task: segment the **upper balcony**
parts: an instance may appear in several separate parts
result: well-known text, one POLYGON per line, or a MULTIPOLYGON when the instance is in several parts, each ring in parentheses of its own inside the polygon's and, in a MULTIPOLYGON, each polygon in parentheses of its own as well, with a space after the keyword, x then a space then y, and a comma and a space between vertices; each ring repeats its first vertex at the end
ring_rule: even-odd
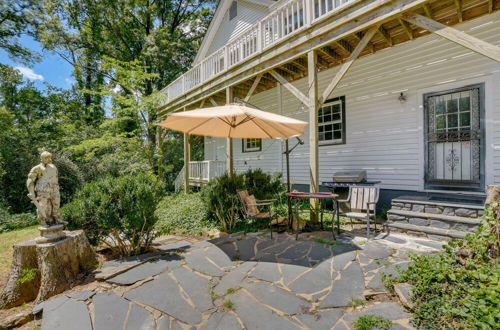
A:
POLYGON ((272 11, 269 15, 251 27, 244 31, 237 37, 229 43, 204 59, 161 91, 167 94, 167 104, 180 96, 216 77, 223 74, 231 68, 253 56, 269 48, 290 36, 298 33, 317 22, 324 19, 335 15, 335 13, 360 0, 290 0, 272 11))
POLYGON ((278 82, 282 84, 300 79, 308 75, 308 60, 307 53, 314 49, 317 56, 317 70, 324 70, 340 65, 352 63, 356 57, 361 57, 426 35, 432 31, 452 41, 481 53, 481 48, 490 49, 482 45, 474 46, 475 42, 463 42, 461 36, 455 37, 456 32, 441 34, 444 27, 454 25, 500 9, 500 0, 302 0, 291 0, 278 3, 271 13, 242 33, 223 47, 205 58, 162 90, 167 96, 165 103, 159 107, 159 116, 184 108, 189 109, 203 106, 207 102, 222 104, 226 101, 225 88, 231 87, 233 96, 244 98, 250 93, 256 93, 275 87, 278 82), (356 50, 369 30, 377 30, 361 51, 356 50), (426 22, 414 17, 427 17, 426 22))

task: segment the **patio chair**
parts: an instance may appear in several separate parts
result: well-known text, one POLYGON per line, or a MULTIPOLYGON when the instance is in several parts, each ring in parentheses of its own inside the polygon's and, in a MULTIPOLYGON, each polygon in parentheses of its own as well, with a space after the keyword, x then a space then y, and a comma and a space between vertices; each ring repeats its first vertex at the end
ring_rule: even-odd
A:
POLYGON ((346 203, 349 209, 349 212, 339 212, 340 217, 341 216, 350 218, 351 228, 353 228, 353 224, 352 219, 365 220, 367 225, 367 238, 370 238, 370 219, 374 220, 375 231, 376 229, 376 207, 379 197, 379 187, 366 187, 350 186, 347 200, 338 200, 339 203, 346 203))
POLYGON ((275 199, 263 200, 256 200, 254 195, 250 195, 246 189, 238 189, 237 193, 241 202, 243 206, 243 213, 246 224, 245 227, 245 234, 246 234, 249 221, 264 220, 268 221, 272 239, 272 225, 279 225, 278 220, 275 213, 271 212, 271 205, 276 201, 275 199), (260 211, 265 209, 265 211, 260 211))

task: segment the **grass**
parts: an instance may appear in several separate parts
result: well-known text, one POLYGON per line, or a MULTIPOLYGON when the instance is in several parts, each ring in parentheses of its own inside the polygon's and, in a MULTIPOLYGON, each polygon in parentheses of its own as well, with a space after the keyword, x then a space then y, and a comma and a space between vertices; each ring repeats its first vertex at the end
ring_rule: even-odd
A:
POLYGON ((340 245, 341 243, 335 241, 331 241, 320 238, 314 237, 313 236, 312 240, 316 241, 316 242, 329 245, 334 246, 340 245))
POLYGON ((366 304, 366 301, 361 299, 355 299, 357 298, 350 300, 349 306, 354 308, 358 307, 363 306, 366 304))
POLYGON ((12 261, 13 245, 18 242, 34 238, 39 235, 38 229, 38 225, 29 227, 13 231, 2 233, 0 235, 0 283, 3 283, 6 279, 10 270, 11 263, 12 261))
POLYGON ((233 310, 234 308, 234 303, 230 300, 225 300, 223 304, 224 307, 230 310, 233 310))
POLYGON ((356 330, 361 330, 380 329, 384 330, 386 329, 390 329, 392 325, 391 321, 381 316, 373 315, 362 315, 364 316, 360 316, 357 320, 353 322, 354 328, 356 330))

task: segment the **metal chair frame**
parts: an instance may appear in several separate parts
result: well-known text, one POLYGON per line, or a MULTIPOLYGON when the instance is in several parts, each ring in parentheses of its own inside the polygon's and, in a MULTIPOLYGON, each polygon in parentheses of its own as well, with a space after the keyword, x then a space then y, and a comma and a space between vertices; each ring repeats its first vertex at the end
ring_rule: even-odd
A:
POLYGON ((255 222, 257 220, 265 220, 269 221, 270 234, 272 239, 272 226, 273 226, 272 222, 276 215, 271 210, 271 206, 277 199, 260 200, 256 200, 256 203, 252 204, 248 204, 245 200, 245 197, 249 195, 247 189, 238 189, 237 192, 239 198, 243 206, 244 215, 245 223, 245 229, 244 234, 246 234, 248 227, 249 221, 252 220, 255 222), (258 213, 253 215, 248 208, 252 206, 256 206, 258 213), (267 208, 269 212, 261 212, 260 207, 267 208), (267 213, 270 216, 262 216, 267 213), (246 196, 242 196, 242 195, 246 194, 246 196))

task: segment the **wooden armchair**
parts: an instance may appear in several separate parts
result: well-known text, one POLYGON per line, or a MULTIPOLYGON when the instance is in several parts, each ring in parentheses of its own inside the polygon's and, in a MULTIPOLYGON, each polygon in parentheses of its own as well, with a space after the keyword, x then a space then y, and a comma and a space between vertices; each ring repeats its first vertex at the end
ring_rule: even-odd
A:
MULTIPOLYGON (((243 206, 243 212, 247 227, 250 220, 256 221, 257 220, 263 220, 268 221, 271 233, 271 239, 272 237, 272 225, 278 224, 276 218, 275 220, 276 215, 271 210, 271 205, 276 201, 275 199, 263 200, 256 200, 254 196, 249 194, 246 189, 238 189, 237 192, 239 198, 243 206)), ((246 235, 247 228, 245 228, 245 233, 246 235)))
POLYGON ((339 203, 346 203, 349 208, 349 212, 339 212, 340 216, 348 217, 350 219, 351 227, 353 229, 353 224, 352 219, 365 220, 367 225, 367 238, 370 238, 370 219, 374 220, 375 231, 376 229, 376 207, 379 197, 379 187, 371 187, 353 186, 349 188, 349 194, 347 200, 338 200, 339 203))

